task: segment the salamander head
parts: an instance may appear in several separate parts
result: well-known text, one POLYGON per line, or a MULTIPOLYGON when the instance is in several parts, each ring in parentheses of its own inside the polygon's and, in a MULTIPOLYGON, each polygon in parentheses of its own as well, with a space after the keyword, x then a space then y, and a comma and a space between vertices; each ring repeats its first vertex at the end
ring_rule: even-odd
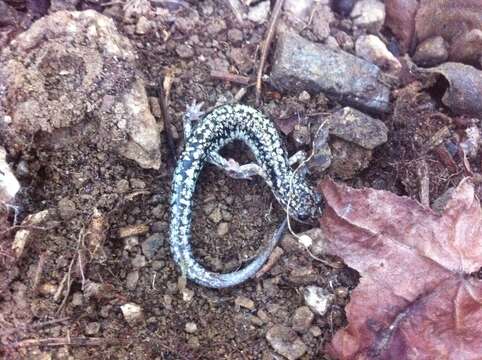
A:
POLYGON ((281 202, 284 206, 289 207, 289 215, 294 218, 303 222, 321 215, 324 204, 321 194, 315 192, 301 176, 295 175, 295 178, 293 178, 291 188, 288 192, 289 197, 287 196, 281 202))

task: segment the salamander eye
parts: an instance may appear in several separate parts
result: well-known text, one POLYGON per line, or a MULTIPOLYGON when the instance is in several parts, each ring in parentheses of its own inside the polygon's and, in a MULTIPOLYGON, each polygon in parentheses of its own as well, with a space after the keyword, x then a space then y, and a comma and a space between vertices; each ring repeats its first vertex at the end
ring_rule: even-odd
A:
POLYGON ((301 214, 297 214, 299 215, 297 216, 299 220, 304 221, 308 220, 310 217, 311 216, 307 213, 299 213, 301 214))

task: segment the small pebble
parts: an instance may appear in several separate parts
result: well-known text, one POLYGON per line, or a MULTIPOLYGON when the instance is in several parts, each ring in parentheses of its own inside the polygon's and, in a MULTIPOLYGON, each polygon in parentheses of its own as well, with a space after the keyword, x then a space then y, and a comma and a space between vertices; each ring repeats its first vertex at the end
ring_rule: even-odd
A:
POLYGON ((243 34, 241 30, 234 28, 229 30, 228 30, 227 34, 228 38, 232 43, 237 44, 239 45, 243 40, 243 34))
POLYGON ((350 16, 353 20, 354 25, 360 28, 365 29, 373 33, 376 33, 380 31, 384 23, 386 14, 385 9, 385 4, 378 0, 358 0, 352 9, 350 16))
POLYGON ((137 254, 131 261, 132 266, 135 268, 141 268, 145 266, 146 266, 146 260, 145 256, 141 255, 142 254, 137 254))
POLYGON ((267 20, 270 9, 270 1, 263 1, 250 8, 248 15, 248 19, 259 24, 263 23, 267 20))
POLYGON ((116 184, 116 191, 119 193, 125 193, 129 191, 129 187, 130 187, 128 180, 124 179, 120 179, 116 184))
POLYGON ((101 326, 99 322, 91 322, 86 325, 85 332, 86 335, 93 335, 97 334, 100 330, 101 326))
POLYGON ((266 334, 266 338, 274 350, 281 355, 291 360, 295 360, 299 358, 304 355, 307 350, 306 346, 295 332, 291 329, 281 325, 276 325, 271 327, 266 334))
POLYGON ((190 289, 184 288, 185 289, 181 290, 183 301, 188 302, 192 301, 192 300, 194 296, 194 291, 190 289))
POLYGON ((217 228, 217 235, 220 237, 222 237, 229 233, 229 224, 225 222, 223 222, 219 224, 217 228))
POLYGON ((58 206, 59 213, 60 217, 64 220, 69 220, 73 218, 76 214, 77 212, 76 207, 74 202, 69 199, 65 198, 64 198, 59 201, 58 206))
POLYGON ((185 330, 186 332, 191 334, 197 332, 198 328, 197 329, 197 324, 193 322, 189 322, 185 324, 185 330))
POLYGON ((75 306, 81 306, 83 303, 83 294, 80 292, 76 292, 73 294, 72 301, 72 305, 75 306))
POLYGON ((316 286, 308 286, 304 289, 303 293, 305 301, 309 308, 318 315, 321 316, 325 315, 334 300, 334 295, 329 293, 328 291, 320 287, 316 286))
POLYGON ((222 216, 221 211, 219 207, 216 207, 210 214, 208 218, 213 222, 217 224, 218 223, 222 220, 222 216))
POLYGON ((238 296, 237 298, 236 296, 235 302, 234 300, 235 305, 251 310, 253 310, 255 307, 255 303, 250 299, 246 297, 242 296, 238 296))
POLYGON ((126 281, 126 285, 129 290, 135 290, 136 287, 139 279, 139 271, 135 270, 136 271, 129 272, 127 275, 126 281))
POLYGON ((144 317, 143 311, 141 307, 138 305, 134 303, 126 303, 120 307, 125 320, 131 325, 131 326, 139 323, 143 321, 144 317))
POLYGON ((322 332, 321 329, 317 326, 313 326, 309 328, 311 329, 309 330, 311 334, 315 337, 317 337, 321 336, 322 332))
POLYGON ((296 309, 292 319, 292 329, 300 333, 306 333, 309 329, 314 319, 314 315, 308 306, 303 306, 296 309))
POLYGON ((448 59, 448 46, 443 37, 439 36, 435 36, 427 39, 418 45, 412 60, 419 65, 424 66, 434 66, 440 64, 448 59))

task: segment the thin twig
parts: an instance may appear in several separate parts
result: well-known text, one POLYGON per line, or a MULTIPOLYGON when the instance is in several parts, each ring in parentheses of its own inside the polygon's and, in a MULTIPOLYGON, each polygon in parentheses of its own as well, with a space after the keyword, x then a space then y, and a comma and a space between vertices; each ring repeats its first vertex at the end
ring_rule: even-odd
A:
POLYGON ((117 345, 122 343, 119 339, 111 339, 88 337, 52 337, 54 338, 32 339, 28 339, 17 342, 11 345, 15 348, 23 347, 40 346, 62 346, 66 345, 77 346, 94 346, 113 345, 117 345))
POLYGON ((9 335, 16 332, 24 331, 28 331, 48 326, 53 325, 64 322, 69 320, 69 317, 65 317, 61 318, 32 324, 23 324, 16 326, 17 327, 7 329, 0 331, 0 336, 4 336, 9 335))
POLYGON ((247 76, 245 76, 234 74, 231 73, 226 71, 212 70, 210 74, 211 77, 225 81, 231 82, 243 85, 249 85, 251 82, 251 78, 247 76))
POLYGON ((42 277, 43 270, 47 256, 47 252, 44 252, 40 254, 39 258, 35 272, 33 280, 33 284, 32 287, 34 292, 37 293, 39 284, 42 277))
POLYGON ((176 162, 177 158, 176 146, 175 145, 171 129, 171 121, 170 116, 168 111, 167 98, 166 92, 164 90, 164 77, 161 77, 160 81, 157 88, 159 102, 164 123, 164 128, 168 147, 171 157, 170 161, 176 162))
POLYGON ((275 4, 270 22, 268 26, 268 30, 266 38, 262 47, 261 56, 256 79, 256 106, 260 106, 262 79, 265 64, 270 46, 274 37, 277 20, 278 20, 284 0, 277 0, 275 4))

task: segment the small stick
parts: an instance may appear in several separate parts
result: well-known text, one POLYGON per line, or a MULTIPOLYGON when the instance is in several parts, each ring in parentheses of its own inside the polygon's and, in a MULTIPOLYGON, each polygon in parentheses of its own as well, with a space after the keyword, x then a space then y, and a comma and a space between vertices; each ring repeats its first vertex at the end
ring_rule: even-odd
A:
POLYGON ((176 146, 175 145, 171 129, 171 121, 168 109, 166 94, 164 90, 164 78, 161 78, 159 84, 157 88, 157 93, 164 123, 164 128, 168 147, 171 157, 171 161, 176 162, 177 158, 176 146))
POLYGON ((260 102, 262 81, 263 71, 265 63, 267 58, 268 52, 274 36, 276 24, 279 17, 284 0, 277 0, 275 4, 270 22, 268 26, 268 32, 264 43, 262 47, 261 57, 260 62, 257 73, 256 82, 256 105, 260 107, 260 102))
POLYGON ((47 252, 44 252, 40 254, 34 276, 33 283, 32 287, 34 292, 37 293, 39 284, 42 277, 43 270, 47 256, 47 252))
POLYGON ((426 207, 429 207, 430 203, 429 196, 429 185, 430 183, 428 173, 428 169, 427 164, 425 160, 422 160, 422 161, 417 168, 417 174, 419 182, 419 195, 421 204, 426 207))
POLYGON ((16 332, 32 330, 48 326, 53 325, 67 321, 71 318, 68 317, 65 317, 57 319, 36 323, 34 324, 21 324, 14 328, 11 328, 0 331, 0 335, 3 336, 9 335, 16 332))
POLYGON ((271 269, 277 262, 284 253, 283 249, 279 247, 276 247, 271 254, 264 266, 256 273, 255 278, 259 278, 269 271, 271 270, 271 269))
POLYGON ((249 85, 251 81, 250 77, 234 74, 224 71, 213 70, 210 74, 211 77, 225 81, 236 83, 243 85, 249 85))
POLYGON ((16 348, 22 347, 41 346, 61 346, 65 345, 78 346, 93 346, 112 345, 116 345, 121 343, 121 341, 117 339, 111 339, 88 337, 63 337, 61 338, 55 337, 51 338, 37 339, 28 339, 17 342, 12 345, 16 348))

